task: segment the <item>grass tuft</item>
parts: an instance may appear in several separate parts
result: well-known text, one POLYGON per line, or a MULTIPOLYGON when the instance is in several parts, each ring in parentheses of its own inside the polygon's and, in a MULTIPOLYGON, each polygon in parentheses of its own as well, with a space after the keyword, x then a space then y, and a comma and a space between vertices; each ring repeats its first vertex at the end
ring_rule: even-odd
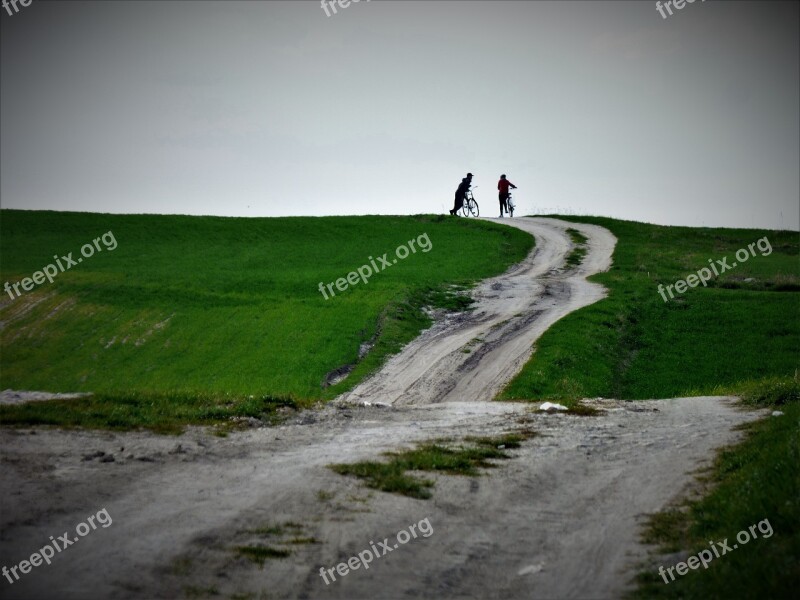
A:
POLYGON ((580 265, 587 252, 586 243, 589 239, 575 228, 569 228, 566 230, 575 246, 566 259, 566 264, 571 267, 576 267, 580 265))
POLYGON ((466 441, 474 443, 483 446, 495 447, 496 448, 502 447, 508 449, 514 449, 519 448, 524 440, 529 439, 537 435, 535 431, 529 429, 525 429, 515 433, 509 433, 495 437, 467 437, 466 441))
POLYGON ((282 549, 278 549, 267 546, 258 545, 256 546, 240 546, 236 547, 236 551, 241 555, 249 559, 253 562, 262 566, 267 559, 285 558, 291 555, 291 551, 282 549))
POLYGON ((605 413, 603 410, 590 406, 577 402, 579 403, 572 403, 565 412, 567 414, 581 416, 599 416, 605 413))
POLYGON ((479 475, 479 470, 497 466, 489 460, 507 459, 512 458, 500 448, 517 448, 523 440, 533 436, 534 432, 527 430, 521 433, 513 433, 495 437, 466 438, 467 445, 444 445, 440 442, 422 444, 416 448, 399 452, 386 452, 389 462, 366 461, 352 464, 340 464, 330 465, 331 469, 340 474, 354 476, 364 480, 368 487, 391 493, 395 493, 419 499, 431 498, 430 488, 434 485, 433 481, 409 474, 408 471, 434 472, 451 475, 474 476, 479 475))
POLYGON ((395 463, 384 463, 365 461, 351 464, 337 464, 329 466, 333 471, 342 475, 354 476, 364 480, 368 487, 391 493, 395 493, 419 499, 426 499, 432 497, 429 488, 434 485, 433 481, 422 479, 406 474, 404 469, 395 463))

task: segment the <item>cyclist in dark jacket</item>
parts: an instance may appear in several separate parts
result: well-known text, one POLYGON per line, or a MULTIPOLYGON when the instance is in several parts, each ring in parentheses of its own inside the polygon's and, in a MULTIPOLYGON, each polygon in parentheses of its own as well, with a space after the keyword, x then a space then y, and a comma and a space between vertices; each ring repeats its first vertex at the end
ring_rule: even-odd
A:
POLYGON ((455 193, 454 208, 448 212, 452 215, 457 215, 457 211, 461 209, 464 203, 465 196, 471 185, 472 177, 473 177, 472 173, 468 173, 466 177, 462 180, 455 193))

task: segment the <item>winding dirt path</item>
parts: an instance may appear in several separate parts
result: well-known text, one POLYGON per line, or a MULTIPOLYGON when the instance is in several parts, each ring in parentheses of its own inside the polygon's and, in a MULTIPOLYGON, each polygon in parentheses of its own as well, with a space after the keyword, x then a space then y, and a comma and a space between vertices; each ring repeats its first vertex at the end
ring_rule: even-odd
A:
POLYGON ((452 401, 490 401, 522 367, 531 355, 533 343, 551 324, 568 313, 601 299, 606 293, 601 286, 586 281, 586 276, 609 269, 616 239, 607 229, 587 224, 570 224, 553 219, 517 218, 505 222, 532 234, 536 240, 536 246, 526 259, 504 274, 484 281, 472 295, 476 300, 475 310, 445 318, 408 345, 388 362, 380 372, 341 398, 341 402, 380 402, 388 404, 425 404, 452 401), (588 254, 581 267, 567 271, 563 267, 564 259, 573 246, 566 232, 567 226, 577 229, 588 237, 588 254))
POLYGON ((594 418, 532 413, 528 405, 488 401, 528 358, 532 343, 551 323, 569 311, 602 298, 603 290, 583 277, 609 266, 615 238, 602 228, 543 219, 514 219, 511 223, 536 235, 536 251, 508 273, 485 282, 476 290, 477 310, 441 321, 392 359, 381 372, 322 410, 306 412, 280 427, 251 429, 222 439, 196 428, 175 439, 148 434, 0 429, 2 499, 0 565, 11 566, 105 507, 114 523, 98 529, 13 583, 0 579, 3 598, 162 598, 187 597, 310 598, 617 598, 626 590, 636 562, 645 556, 636 536, 643 514, 658 510, 691 482, 690 472, 707 461, 714 449, 737 439, 731 427, 760 415, 740 411, 724 398, 691 398, 643 402, 591 401, 607 412, 594 418), (334 474, 326 464, 361 460, 423 440, 499 433, 524 426, 541 434, 511 453, 516 456, 480 478, 438 477, 432 500, 418 500, 367 490, 358 481, 334 474), (363 551, 426 518, 432 527, 429 537, 418 537, 374 560, 369 570, 359 569, 326 584, 318 573, 363 551), (565 272, 561 265, 571 246, 564 230, 571 225, 589 237, 589 253, 579 271, 565 272), (236 553, 235 547, 266 544, 294 549, 288 558, 267 560, 261 568, 236 553), (263 528, 293 522, 279 534, 266 534, 263 528), (112 463, 84 457, 96 452, 115 457, 112 463))

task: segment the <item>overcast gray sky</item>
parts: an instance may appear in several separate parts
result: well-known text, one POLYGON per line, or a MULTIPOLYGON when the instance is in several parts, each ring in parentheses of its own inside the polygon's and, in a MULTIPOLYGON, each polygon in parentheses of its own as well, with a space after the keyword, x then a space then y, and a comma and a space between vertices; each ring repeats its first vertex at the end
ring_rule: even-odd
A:
POLYGON ((35 0, 12 16, 2 9, 0 92, 0 204, 5 208, 261 216, 446 212, 456 186, 468 170, 475 174, 476 195, 487 216, 497 215, 496 180, 503 171, 519 188, 516 195, 522 214, 546 208, 659 223, 798 229, 800 221, 800 94, 797 2, 694 1, 664 20, 653 1, 360 1, 327 16, 318 1, 58 2, 35 0))

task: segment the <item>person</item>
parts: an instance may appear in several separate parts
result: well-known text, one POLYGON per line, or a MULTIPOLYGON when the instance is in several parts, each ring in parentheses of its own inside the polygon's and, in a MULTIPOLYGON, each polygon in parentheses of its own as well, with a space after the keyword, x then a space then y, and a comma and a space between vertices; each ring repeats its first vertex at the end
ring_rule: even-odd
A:
POLYGON ((504 212, 508 212, 508 207, 507 203, 509 196, 509 187, 513 189, 517 189, 517 187, 507 179, 505 174, 501 174, 498 184, 500 209, 500 216, 502 219, 504 212))
POLYGON ((463 178, 455 193, 454 208, 448 212, 452 215, 457 215, 457 211, 461 209, 464 203, 465 196, 471 185, 473 174, 471 173, 467 173, 467 177, 463 178))

